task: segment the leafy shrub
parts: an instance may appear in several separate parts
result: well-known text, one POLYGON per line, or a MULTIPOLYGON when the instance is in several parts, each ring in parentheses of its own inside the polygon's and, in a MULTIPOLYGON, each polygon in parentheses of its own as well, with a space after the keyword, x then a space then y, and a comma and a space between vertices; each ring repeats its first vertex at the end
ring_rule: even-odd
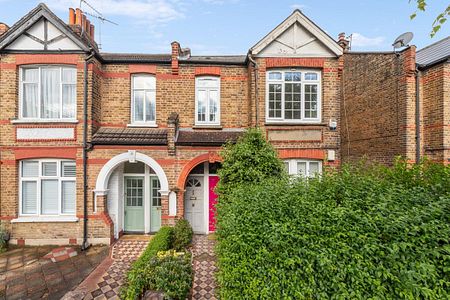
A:
POLYGON ((132 265, 125 278, 125 283, 121 291, 121 298, 126 299, 133 300, 140 296, 145 290, 149 289, 149 273, 144 271, 152 258, 156 256, 158 252, 168 250, 172 247, 173 241, 173 228, 169 227, 161 227, 160 229, 151 240, 141 256, 132 265))
POLYGON ((179 219, 181 220, 178 220, 174 228, 174 235, 173 248, 177 250, 182 250, 186 248, 191 242, 192 241, 193 231, 191 226, 188 221, 184 219, 179 219))
POLYGON ((219 201, 217 207, 218 262, 219 266, 218 280, 221 299, 446 299, 450 298, 450 168, 426 162, 417 166, 410 166, 403 161, 399 161, 391 168, 373 166, 361 168, 344 167, 340 172, 326 173, 320 178, 290 182, 285 180, 269 179, 254 183, 240 184, 227 191, 227 201, 219 201))
POLYGON ((6 251, 8 246, 9 236, 9 234, 5 227, 4 228, 3 224, 0 224, 0 253, 2 253, 6 251))
POLYGON ((165 298, 185 300, 192 286, 192 271, 191 258, 190 254, 181 252, 175 252, 173 249, 165 252, 159 252, 157 256, 152 258, 144 270, 149 281, 148 282, 149 289, 156 291, 163 291, 165 298))
POLYGON ((235 185, 258 182, 268 178, 281 177, 285 174, 282 162, 278 159, 277 154, 272 145, 266 141, 261 130, 252 128, 248 130, 239 140, 236 144, 229 143, 225 145, 221 153, 223 160, 222 165, 218 172, 220 179, 216 190, 222 201, 225 201, 227 193, 234 189, 235 185))

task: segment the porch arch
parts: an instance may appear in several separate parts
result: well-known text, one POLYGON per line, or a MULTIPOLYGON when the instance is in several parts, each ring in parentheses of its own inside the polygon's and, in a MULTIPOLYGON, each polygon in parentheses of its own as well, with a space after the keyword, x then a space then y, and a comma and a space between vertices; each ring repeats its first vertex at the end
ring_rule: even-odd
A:
MULTIPOLYGON (((108 183, 111 175, 115 168, 120 164, 126 162, 130 160, 130 155, 127 151, 114 157, 109 160, 102 168, 97 178, 96 187, 94 191, 97 196, 107 195, 108 191, 108 183)), ((135 159, 140 162, 144 163, 153 169, 157 176, 160 182, 161 187, 160 191, 160 195, 167 196, 169 192, 169 187, 168 180, 162 167, 152 158, 142 153, 136 152, 135 159)))
POLYGON ((177 186, 179 190, 183 191, 185 187, 185 183, 191 171, 199 164, 205 162, 221 162, 222 158, 219 156, 217 152, 210 152, 198 156, 189 161, 183 168, 181 172, 177 182, 177 186))

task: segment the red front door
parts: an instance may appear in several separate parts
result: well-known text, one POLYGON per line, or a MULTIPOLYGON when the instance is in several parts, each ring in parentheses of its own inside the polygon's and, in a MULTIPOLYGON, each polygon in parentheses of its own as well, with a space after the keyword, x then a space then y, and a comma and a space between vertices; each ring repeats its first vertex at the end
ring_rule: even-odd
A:
POLYGON ((215 230, 215 223, 216 225, 215 214, 216 210, 215 206, 217 202, 217 196, 214 190, 219 180, 219 176, 209 176, 209 232, 214 232, 215 230))

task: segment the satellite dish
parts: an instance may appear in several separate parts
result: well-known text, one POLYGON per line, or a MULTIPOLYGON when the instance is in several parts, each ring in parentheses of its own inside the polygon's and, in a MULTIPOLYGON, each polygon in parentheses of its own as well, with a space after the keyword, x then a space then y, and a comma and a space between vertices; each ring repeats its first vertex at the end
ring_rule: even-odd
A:
POLYGON ((395 49, 404 47, 408 46, 408 45, 413 38, 413 33, 411 32, 407 32, 402 34, 398 37, 397 37, 392 45, 394 48, 395 49))

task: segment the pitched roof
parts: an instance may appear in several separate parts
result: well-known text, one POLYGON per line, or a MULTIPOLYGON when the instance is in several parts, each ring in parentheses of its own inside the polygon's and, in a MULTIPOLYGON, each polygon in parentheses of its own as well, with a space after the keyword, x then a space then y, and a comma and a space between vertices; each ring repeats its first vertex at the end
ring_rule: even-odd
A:
POLYGON ((245 55, 224 55, 220 56, 192 56, 187 59, 181 60, 180 61, 181 63, 185 62, 190 63, 204 63, 209 64, 207 63, 222 64, 235 64, 242 65, 246 64, 247 60, 247 56, 245 55))
POLYGON ((4 34, 0 38, 0 50, 4 48, 10 44, 30 28, 38 21, 42 18, 45 18, 53 24, 57 28, 67 36, 78 46, 85 51, 89 51, 89 48, 97 49, 97 46, 93 43, 86 39, 83 39, 71 29, 69 25, 68 25, 55 15, 44 3, 41 3, 33 9, 18 21, 4 34))
POLYGON ((176 142, 177 145, 192 146, 221 146, 229 141, 236 142, 239 137, 243 134, 243 131, 200 131, 184 130, 180 130, 176 142))
POLYGON ((101 58, 106 62, 121 62, 125 63, 132 62, 140 62, 147 63, 145 62, 167 63, 171 63, 171 54, 154 54, 132 53, 100 53, 101 58))
POLYGON ((297 22, 320 41, 322 44, 337 56, 342 55, 343 51, 342 47, 331 37, 298 9, 295 9, 292 14, 271 31, 248 51, 253 54, 257 54, 264 49, 271 43, 284 33, 287 29, 297 22))
POLYGON ((93 136, 92 143, 98 145, 167 145, 167 129, 145 128, 104 128, 99 129, 93 136))
POLYGON ((450 36, 445 38, 417 51, 416 56, 416 63, 422 68, 433 65, 440 62, 445 60, 450 59, 450 36))

